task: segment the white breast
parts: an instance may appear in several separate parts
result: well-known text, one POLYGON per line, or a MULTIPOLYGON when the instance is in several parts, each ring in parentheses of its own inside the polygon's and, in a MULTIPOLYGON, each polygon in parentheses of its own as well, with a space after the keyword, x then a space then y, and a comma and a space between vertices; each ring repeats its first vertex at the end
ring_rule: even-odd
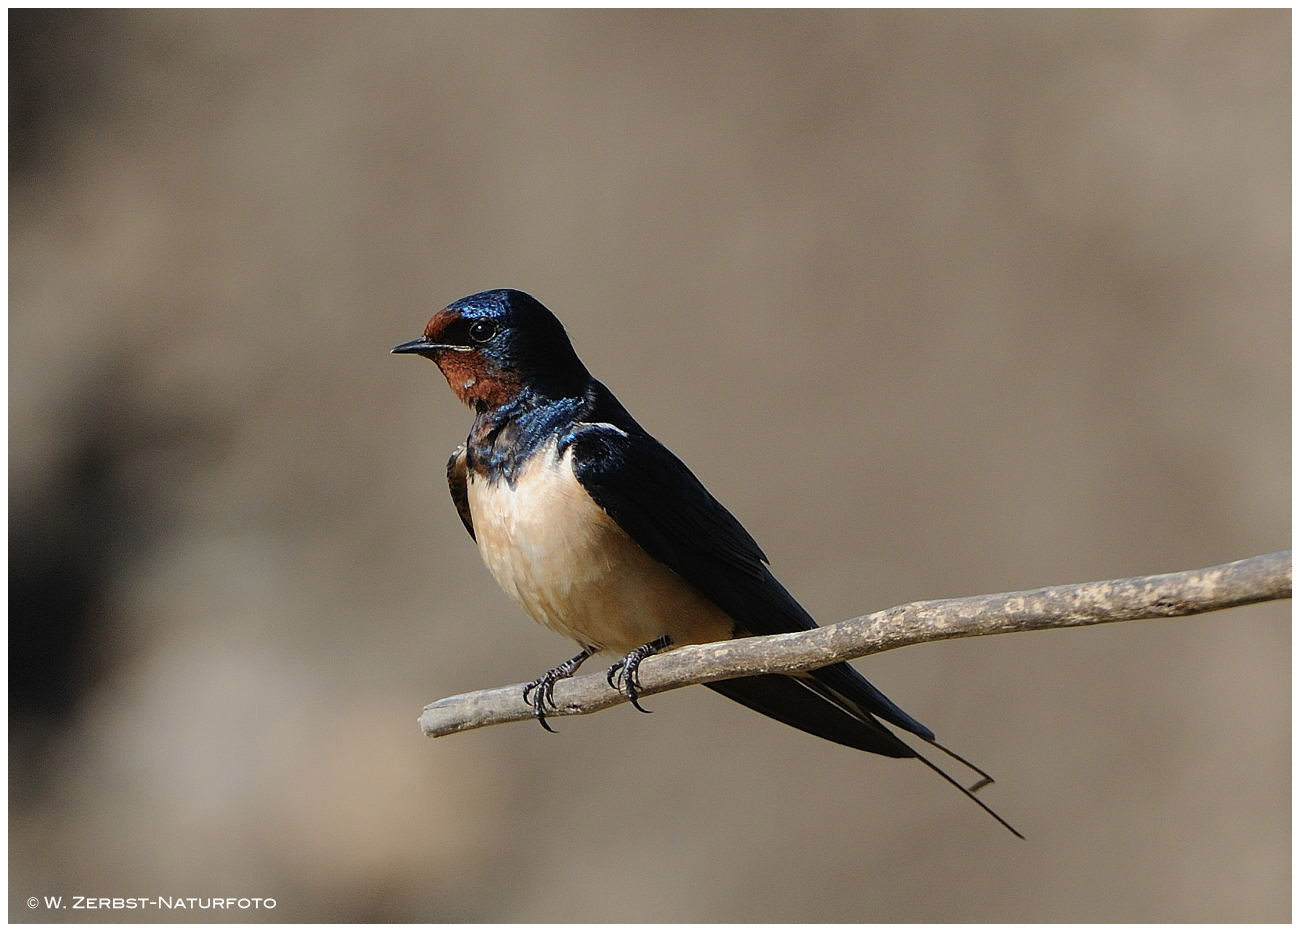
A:
POLYGON ((509 597, 543 625, 586 645, 623 653, 668 633, 675 644, 700 643, 731 637, 732 620, 676 574, 644 552, 587 494, 572 471, 572 448, 557 458, 554 440, 533 456, 513 489, 504 480, 492 482, 469 475, 468 498, 478 545, 485 563, 509 597))

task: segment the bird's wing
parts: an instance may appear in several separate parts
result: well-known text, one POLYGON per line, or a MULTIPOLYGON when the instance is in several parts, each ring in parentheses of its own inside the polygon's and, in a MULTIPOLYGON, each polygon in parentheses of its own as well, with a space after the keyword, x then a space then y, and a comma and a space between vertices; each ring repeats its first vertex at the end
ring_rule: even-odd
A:
POLYGON ((684 578, 752 634, 766 634, 810 629, 816 624, 770 573, 763 551, 732 514, 713 497, 679 459, 646 433, 605 424, 580 425, 571 436, 573 472, 586 492, 642 549, 684 578))
MULTIPOLYGON (((764 635, 816 628, 815 621, 771 573, 762 550, 734 516, 712 496, 680 460, 632 422, 626 430, 610 424, 581 425, 571 436, 574 474, 592 499, 642 548, 704 594, 737 622, 738 635, 764 635)), ((816 722, 801 726, 798 721, 814 702, 824 706, 837 733, 842 731, 840 719, 873 714, 931 741, 934 733, 906 713, 847 664, 839 663, 813 671, 800 679, 798 690, 767 676, 706 684, 727 696, 796 726, 820 735, 816 722), (767 708, 786 708, 786 715, 776 715, 767 708), (790 696, 800 699, 798 707, 789 704, 790 696)), ((880 736, 886 730, 873 721, 868 735, 859 730, 860 739, 879 745, 878 753, 902 753, 897 745, 880 736)))
POLYGON ((472 538, 476 539, 468 500, 466 447, 463 443, 453 451, 447 463, 447 477, 450 494, 457 511, 467 531, 472 538))

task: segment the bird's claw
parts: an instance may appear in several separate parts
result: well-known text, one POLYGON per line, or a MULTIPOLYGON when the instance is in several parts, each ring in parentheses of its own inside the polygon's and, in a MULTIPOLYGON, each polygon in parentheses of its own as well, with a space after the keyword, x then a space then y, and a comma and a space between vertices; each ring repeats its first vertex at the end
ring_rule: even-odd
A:
POLYGON ((554 729, 546 722, 545 708, 549 704, 553 709, 557 708, 553 698, 554 682, 563 677, 556 675, 558 668, 548 672, 525 686, 522 692, 523 701, 532 706, 534 716, 545 730, 554 733, 554 729), (531 692, 533 696, 532 701, 528 700, 531 692))
POLYGON ((607 681, 611 687, 626 696, 633 707, 647 714, 651 712, 640 705, 638 701, 638 694, 640 683, 636 668, 640 663, 634 652, 611 666, 607 672, 607 681))
POLYGON ((586 648, 578 655, 548 671, 538 678, 525 685, 522 691, 523 702, 532 706, 533 713, 541 726, 549 732, 555 733, 546 720, 546 705, 554 709, 558 709, 553 696, 554 686, 559 680, 572 677, 582 662, 594 653, 594 648, 586 648), (531 703, 529 697, 532 693, 531 703))
POLYGON ((649 714, 652 711, 644 708, 638 703, 640 684, 638 672, 640 663, 647 657, 670 645, 673 641, 667 634, 659 638, 632 650, 623 658, 612 665, 607 671, 607 681, 612 688, 624 694, 636 710, 649 714))

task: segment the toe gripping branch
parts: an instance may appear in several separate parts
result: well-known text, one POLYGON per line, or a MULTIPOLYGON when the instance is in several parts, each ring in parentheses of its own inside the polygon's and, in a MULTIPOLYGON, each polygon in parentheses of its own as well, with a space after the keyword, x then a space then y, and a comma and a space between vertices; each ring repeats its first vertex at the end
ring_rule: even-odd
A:
MULTIPOLYGON (((525 685, 522 695, 524 702, 531 705, 535 717, 545 730, 555 733, 546 720, 546 708, 557 709, 553 696, 555 684, 560 680, 572 677, 584 661, 598 651, 597 646, 587 645, 580 653, 548 671, 538 678, 525 685)), ((646 658, 671 645, 671 636, 663 635, 655 640, 634 649, 607 670, 607 680, 611 687, 624 694, 635 708, 646 713, 652 711, 643 708, 638 701, 640 683, 637 673, 640 663, 646 658)))
POLYGON ((673 639, 666 634, 631 651, 620 661, 612 665, 607 672, 607 681, 611 687, 623 693, 637 710, 648 713, 652 711, 643 708, 638 702, 638 693, 640 686, 638 671, 640 663, 646 658, 671 645, 673 639))
POLYGON ((534 715, 545 730, 554 733, 554 729, 546 723, 546 706, 556 709, 553 694, 555 683, 560 680, 572 677, 584 661, 597 651, 596 647, 588 645, 577 655, 545 673, 525 686, 522 693, 524 702, 532 705, 534 715), (530 692, 533 697, 530 704, 530 692))

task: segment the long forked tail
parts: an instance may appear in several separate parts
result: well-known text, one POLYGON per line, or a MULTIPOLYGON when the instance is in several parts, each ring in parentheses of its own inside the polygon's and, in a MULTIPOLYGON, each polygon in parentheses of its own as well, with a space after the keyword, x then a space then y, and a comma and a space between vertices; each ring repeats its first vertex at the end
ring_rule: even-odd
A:
MULTIPOLYGON (((1018 838, 1024 840, 1025 836, 995 811, 976 796, 975 792, 981 787, 995 781, 985 773, 983 779, 972 788, 967 788, 949 774, 923 755, 916 753, 915 758, 956 788, 1010 832, 1018 838)), ((931 742, 946 752, 951 753, 935 742, 931 742)), ((983 771, 971 766, 978 772, 983 773, 983 771)), ((954 754, 955 759, 962 760, 954 754)))
POLYGON ((917 727, 907 729, 980 775, 982 779, 970 789, 902 740, 871 714, 855 694, 845 695, 838 682, 833 686, 813 676, 768 674, 705 683, 709 688, 753 710, 816 736, 850 747, 895 758, 916 758, 961 792, 1014 835, 1023 839, 1023 835, 975 795, 974 791, 994 780, 986 772, 937 742, 930 731, 906 716, 917 727))
POLYGON ((995 779, 983 769, 949 748, 932 738, 922 738, 929 744, 976 773, 982 778, 967 788, 972 793, 977 792, 985 786, 995 783, 995 779))
POLYGON ((806 687, 849 711, 856 718, 874 720, 875 715, 921 739, 979 775, 980 779, 969 787, 965 787, 931 761, 909 747, 913 755, 960 790, 1015 835, 1023 839, 1021 834, 973 794, 995 781, 989 773, 961 755, 937 741, 932 731, 902 710, 854 668, 845 662, 814 670, 800 680, 806 687))

